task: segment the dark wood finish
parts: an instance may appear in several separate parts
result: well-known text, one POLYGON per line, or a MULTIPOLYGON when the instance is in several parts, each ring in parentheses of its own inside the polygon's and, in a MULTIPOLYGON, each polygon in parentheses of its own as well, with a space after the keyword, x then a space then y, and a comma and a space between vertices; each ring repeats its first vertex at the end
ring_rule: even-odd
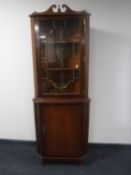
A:
POLYGON ((37 16, 50 15, 59 15, 63 14, 64 15, 69 15, 67 14, 71 15, 75 15, 73 14, 79 15, 84 14, 82 15, 88 14, 86 15, 91 15, 89 13, 85 11, 80 11, 82 12, 72 10, 70 7, 65 4, 62 4, 62 6, 58 5, 57 7, 54 3, 50 8, 49 6, 49 9, 43 12, 36 12, 36 11, 31 14, 30 17, 35 17, 35 16, 39 17, 37 16))
POLYGON ((46 11, 41 13, 35 12, 30 15, 31 19, 32 38, 33 58, 34 74, 35 96, 33 100, 34 106, 36 130, 37 146, 38 151, 44 160, 82 160, 87 151, 88 145, 89 107, 90 101, 88 95, 88 90, 89 54, 89 13, 84 11, 78 12, 71 9, 66 5, 59 6, 53 5, 46 11))
POLYGON ((82 134, 83 118, 81 116, 83 115, 83 111, 84 111, 81 105, 60 105, 56 104, 58 105, 46 105, 43 107, 41 107, 41 113, 43 117, 42 120, 43 120, 42 125, 43 123, 42 129, 43 127, 43 144, 44 150, 43 154, 49 156, 63 156, 61 157, 68 156, 79 156, 82 154, 81 151, 81 146, 82 142, 81 138, 82 134))

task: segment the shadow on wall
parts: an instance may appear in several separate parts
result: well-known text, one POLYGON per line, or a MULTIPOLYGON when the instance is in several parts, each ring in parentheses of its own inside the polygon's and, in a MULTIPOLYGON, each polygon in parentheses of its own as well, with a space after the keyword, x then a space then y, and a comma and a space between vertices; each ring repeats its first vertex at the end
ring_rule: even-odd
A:
POLYGON ((91 99, 90 122, 90 133, 89 142, 98 142, 121 143, 131 143, 131 138, 130 134, 131 126, 131 117, 130 119, 131 113, 131 38, 125 37, 114 33, 110 33, 105 31, 99 30, 92 28, 90 34, 90 65, 89 88, 89 95, 91 99))

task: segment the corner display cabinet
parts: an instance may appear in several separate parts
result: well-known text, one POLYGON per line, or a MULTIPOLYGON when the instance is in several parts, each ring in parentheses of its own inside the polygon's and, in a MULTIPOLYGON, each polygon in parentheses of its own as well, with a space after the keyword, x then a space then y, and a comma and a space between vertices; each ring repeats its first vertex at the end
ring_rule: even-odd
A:
POLYGON ((88 97, 88 73, 89 33, 89 14, 84 11, 80 12, 71 10, 67 5, 58 6, 52 5, 47 11, 39 13, 35 12, 30 15, 31 20, 33 55, 34 74, 35 90, 35 96, 33 100, 34 104, 37 144, 37 148, 39 153, 43 159, 65 160, 81 160, 87 152, 88 146, 88 134, 89 112, 89 103, 90 101, 88 97))

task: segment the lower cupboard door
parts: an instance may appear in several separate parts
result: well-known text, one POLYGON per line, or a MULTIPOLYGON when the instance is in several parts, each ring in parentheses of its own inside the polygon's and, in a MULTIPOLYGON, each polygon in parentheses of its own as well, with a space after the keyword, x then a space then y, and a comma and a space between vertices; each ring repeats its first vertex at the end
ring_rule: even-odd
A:
POLYGON ((83 105, 65 105, 61 104, 63 105, 45 105, 41 106, 41 117, 42 125, 42 136, 43 142, 42 140, 43 147, 42 145, 43 151, 43 156, 63 156, 61 157, 68 156, 80 156, 82 151, 83 133, 83 124, 84 120, 83 111, 83 105))

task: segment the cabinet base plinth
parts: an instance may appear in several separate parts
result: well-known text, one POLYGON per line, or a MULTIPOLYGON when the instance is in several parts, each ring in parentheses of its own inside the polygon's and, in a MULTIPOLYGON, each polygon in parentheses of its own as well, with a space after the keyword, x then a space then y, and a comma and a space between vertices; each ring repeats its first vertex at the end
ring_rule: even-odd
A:
POLYGON ((85 159, 86 154, 84 155, 83 155, 79 157, 55 157, 51 156, 53 157, 49 156, 42 156, 40 155, 42 160, 47 161, 67 161, 65 162, 70 161, 79 161, 80 162, 85 159))

